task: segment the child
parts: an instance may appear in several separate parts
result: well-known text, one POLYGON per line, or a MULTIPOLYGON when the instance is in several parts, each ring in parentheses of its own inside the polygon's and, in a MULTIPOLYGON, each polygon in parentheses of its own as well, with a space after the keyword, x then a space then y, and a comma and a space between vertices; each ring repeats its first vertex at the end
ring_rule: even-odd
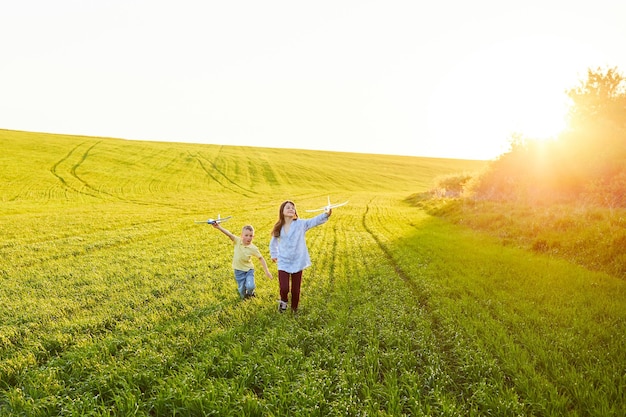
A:
POLYGON ((270 243, 270 255, 273 262, 277 262, 280 291, 280 297, 279 312, 284 312, 287 308, 291 277, 291 308, 293 312, 297 312, 300 296, 300 289, 303 270, 311 265, 310 258, 305 240, 305 233, 311 228, 325 223, 333 212, 330 210, 310 219, 299 220, 295 205, 292 201, 284 201, 279 208, 279 219, 273 228, 270 243))
POLYGON ((254 236, 254 228, 249 225, 244 226, 240 237, 234 235, 229 231, 225 229, 216 221, 212 226, 219 230, 230 238, 234 243, 234 252, 232 265, 239 292, 241 299, 246 299, 255 296, 255 292, 254 267, 251 260, 253 256, 258 258, 264 270, 267 277, 271 279, 273 277, 268 268, 265 260, 256 246, 251 243, 254 236))

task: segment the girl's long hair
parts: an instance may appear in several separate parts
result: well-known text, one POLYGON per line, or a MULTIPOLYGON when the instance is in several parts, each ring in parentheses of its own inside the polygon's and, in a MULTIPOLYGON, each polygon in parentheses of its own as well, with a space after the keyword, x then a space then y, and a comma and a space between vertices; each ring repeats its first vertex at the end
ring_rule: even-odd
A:
POLYGON ((279 211, 279 218, 277 222, 275 224, 272 230, 272 236, 276 237, 280 237, 280 233, 282 228, 285 223, 285 220, 283 212, 286 204, 291 203, 294 207, 295 214, 294 219, 295 221, 298 217, 296 207, 294 202, 289 200, 285 200, 280 206, 279 211))

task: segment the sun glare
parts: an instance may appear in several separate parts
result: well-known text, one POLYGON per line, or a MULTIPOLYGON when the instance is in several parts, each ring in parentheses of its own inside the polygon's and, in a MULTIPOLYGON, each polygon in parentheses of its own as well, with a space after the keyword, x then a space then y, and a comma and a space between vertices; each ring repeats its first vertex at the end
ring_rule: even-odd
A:
POLYGON ((550 93, 547 91, 543 97, 526 97, 520 94, 520 102, 511 104, 510 109, 514 112, 515 116, 511 128, 516 132, 522 133, 523 135, 533 139, 540 140, 550 139, 555 137, 566 128, 567 105, 564 98, 550 93))
POLYGON ((478 158, 492 158, 506 151, 512 134, 520 134, 525 137, 538 140, 552 139, 565 129, 568 104, 566 90, 574 86, 577 75, 572 71, 579 68, 571 62, 562 62, 558 66, 552 65, 556 60, 553 55, 561 46, 554 42, 546 42, 539 39, 524 39, 494 44, 489 47, 468 55, 454 65, 442 80, 431 100, 429 120, 431 140, 458 144, 459 150, 478 158))

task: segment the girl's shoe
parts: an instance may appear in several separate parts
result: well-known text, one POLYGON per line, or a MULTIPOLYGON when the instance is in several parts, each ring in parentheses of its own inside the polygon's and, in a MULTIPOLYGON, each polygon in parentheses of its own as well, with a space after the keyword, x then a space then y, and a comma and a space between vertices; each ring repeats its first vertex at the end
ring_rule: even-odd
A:
POLYGON ((280 300, 279 303, 279 312, 282 313, 286 311, 287 307, 287 302, 280 300))

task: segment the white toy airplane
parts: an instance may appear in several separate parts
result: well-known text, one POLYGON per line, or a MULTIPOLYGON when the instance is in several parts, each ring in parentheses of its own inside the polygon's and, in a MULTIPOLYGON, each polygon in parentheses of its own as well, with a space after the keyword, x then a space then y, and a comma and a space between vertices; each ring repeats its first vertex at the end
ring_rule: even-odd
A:
POLYGON ((226 218, 221 218, 220 214, 219 213, 217 219, 211 219, 200 221, 195 221, 195 223, 200 223, 215 224, 217 223, 218 224, 229 220, 232 216, 224 217, 226 218))
POLYGON ((306 212, 314 212, 323 211, 327 212, 332 209, 346 205, 349 201, 342 202, 344 203, 335 204, 331 204, 329 195, 328 198, 328 204, 324 207, 322 207, 318 209, 306 210, 306 212))

